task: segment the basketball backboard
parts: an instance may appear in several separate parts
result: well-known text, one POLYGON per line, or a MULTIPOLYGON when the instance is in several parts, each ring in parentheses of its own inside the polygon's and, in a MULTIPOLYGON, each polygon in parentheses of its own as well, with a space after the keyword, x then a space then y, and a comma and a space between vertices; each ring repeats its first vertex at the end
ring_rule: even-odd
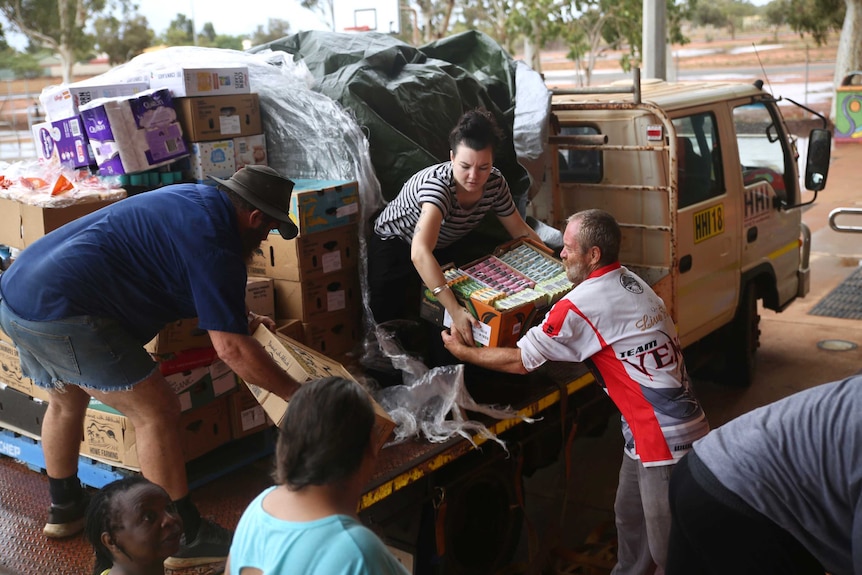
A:
POLYGON ((335 32, 360 32, 373 31, 391 34, 400 34, 400 0, 333 0, 335 32))

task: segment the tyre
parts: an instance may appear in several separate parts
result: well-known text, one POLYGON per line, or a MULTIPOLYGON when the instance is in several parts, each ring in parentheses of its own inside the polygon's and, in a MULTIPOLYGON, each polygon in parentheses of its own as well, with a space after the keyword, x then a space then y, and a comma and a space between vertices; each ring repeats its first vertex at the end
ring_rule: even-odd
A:
POLYGON ((733 321, 729 324, 724 342, 725 368, 722 375, 722 383, 734 387, 749 387, 754 380, 756 360, 756 352, 759 345, 760 328, 759 330, 760 315, 758 311, 756 287, 753 282, 746 285, 741 294, 739 305, 733 321))

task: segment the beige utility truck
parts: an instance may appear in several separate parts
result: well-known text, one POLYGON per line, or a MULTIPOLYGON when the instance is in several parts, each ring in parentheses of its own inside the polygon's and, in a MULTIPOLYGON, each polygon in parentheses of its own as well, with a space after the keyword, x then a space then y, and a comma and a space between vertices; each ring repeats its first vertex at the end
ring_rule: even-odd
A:
POLYGON ((646 279, 663 298, 677 324, 688 362, 697 363, 705 351, 721 351, 721 377, 727 384, 750 385, 759 337, 758 299, 765 308, 780 311, 809 291, 810 232, 800 218, 803 203, 802 186, 816 193, 825 187, 832 134, 826 129, 813 129, 809 136, 804 184, 799 181, 797 140, 788 129, 775 98, 757 84, 647 81, 641 83, 636 72, 633 81, 606 87, 553 94, 550 143, 550 175, 543 190, 529 201, 527 215, 561 229, 568 215, 585 208, 602 208, 614 214, 623 228, 622 263, 646 279))

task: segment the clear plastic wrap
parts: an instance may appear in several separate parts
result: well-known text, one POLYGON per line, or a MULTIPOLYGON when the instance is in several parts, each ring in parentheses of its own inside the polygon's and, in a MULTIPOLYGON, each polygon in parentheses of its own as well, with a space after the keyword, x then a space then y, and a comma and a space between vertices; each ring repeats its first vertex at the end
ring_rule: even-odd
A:
POLYGON ((11 163, 0 162, 0 197, 44 208, 61 208, 76 204, 107 200, 118 200, 126 197, 126 191, 121 187, 117 178, 108 178, 93 176, 89 171, 64 167, 57 161, 30 160, 11 163))
MULTIPOLYGON (((359 184, 360 200, 359 236, 361 253, 359 274, 368 336, 365 342, 366 355, 382 357, 402 373, 405 384, 377 391, 375 395, 397 423, 395 442, 420 435, 433 442, 441 442, 460 435, 475 444, 474 435, 502 443, 481 422, 470 420, 464 413, 468 410, 499 419, 517 417, 517 412, 508 408, 477 404, 467 391, 463 379, 463 366, 445 366, 429 370, 422 362, 406 352, 398 341, 385 329, 373 323, 368 309, 367 288, 367 249, 368 223, 372 215, 385 204, 371 158, 367 129, 358 124, 354 114, 327 96, 314 90, 315 80, 302 62, 297 63, 290 54, 282 51, 264 50, 254 53, 199 47, 174 47, 141 55, 105 74, 103 80, 122 82, 156 75, 159 69, 174 68, 179 64, 188 67, 248 67, 250 89, 259 95, 269 166, 291 178, 356 180, 359 184)), ((374 393, 374 381, 366 385, 374 393)), ((363 376, 357 375, 357 380, 366 381, 363 376)))

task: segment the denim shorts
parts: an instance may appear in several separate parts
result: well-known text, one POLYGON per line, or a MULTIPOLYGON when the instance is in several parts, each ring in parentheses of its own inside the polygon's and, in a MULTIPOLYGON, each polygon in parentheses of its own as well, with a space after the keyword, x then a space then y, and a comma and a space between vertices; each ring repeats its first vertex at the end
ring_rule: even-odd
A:
POLYGON ((19 317, 0 298, 0 326, 14 342, 18 350, 23 375, 32 379, 39 387, 58 390, 67 384, 73 384, 83 388, 106 392, 127 390, 148 377, 157 369, 157 365, 139 342, 115 320, 91 316, 79 316, 49 321, 30 321, 19 317))

